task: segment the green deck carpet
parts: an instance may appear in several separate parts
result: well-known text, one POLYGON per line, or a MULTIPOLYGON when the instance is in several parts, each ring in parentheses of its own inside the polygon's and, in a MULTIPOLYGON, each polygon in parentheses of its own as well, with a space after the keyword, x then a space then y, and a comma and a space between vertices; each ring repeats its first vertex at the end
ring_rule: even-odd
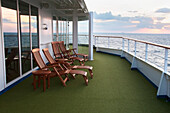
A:
POLYGON ((94 77, 92 80, 89 75, 89 83, 86 87, 82 76, 78 75, 75 80, 70 77, 70 82, 67 82, 67 87, 63 87, 61 83, 58 78, 51 78, 51 87, 44 92, 42 86, 35 91, 34 92, 32 84, 33 79, 32 76, 29 77, 5 93, 0 96, 0 113, 170 113, 170 103, 165 101, 165 99, 157 99, 156 94, 157 90, 137 71, 130 69, 130 64, 124 59, 119 58, 121 57, 100 53, 94 52, 94 61, 89 61, 85 64, 93 66, 94 77))

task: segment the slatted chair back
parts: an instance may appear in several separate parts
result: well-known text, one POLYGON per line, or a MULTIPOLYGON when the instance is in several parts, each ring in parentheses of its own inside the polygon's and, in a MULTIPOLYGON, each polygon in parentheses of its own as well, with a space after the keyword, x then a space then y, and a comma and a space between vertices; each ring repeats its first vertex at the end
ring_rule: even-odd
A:
POLYGON ((52 57, 48 49, 49 48, 44 48, 46 49, 43 49, 44 54, 49 62, 51 64, 57 63, 56 62, 52 57))
POLYGON ((64 41, 60 41, 59 44, 60 48, 62 52, 65 52, 66 50, 64 43, 64 41))
MULTIPOLYGON (((43 49, 44 54, 49 62, 50 64, 54 64, 57 63, 52 57, 48 49, 49 48, 44 48, 46 49, 43 49)), ((61 66, 60 68, 61 70, 65 70, 63 69, 65 68, 66 69, 67 69, 72 66, 68 63, 66 62, 63 64, 61 65, 65 67, 64 68, 62 68, 61 66)))
POLYGON ((40 54, 40 49, 38 48, 36 48, 32 50, 33 55, 36 62, 40 69, 42 69, 46 67, 46 65, 43 60, 40 54))
POLYGON ((59 44, 60 49, 63 54, 64 57, 70 57, 70 52, 68 51, 67 50, 64 44, 64 41, 60 41, 59 44))
POLYGON ((55 58, 61 58, 62 57, 59 46, 59 41, 55 41, 51 43, 52 45, 52 47, 55 58))

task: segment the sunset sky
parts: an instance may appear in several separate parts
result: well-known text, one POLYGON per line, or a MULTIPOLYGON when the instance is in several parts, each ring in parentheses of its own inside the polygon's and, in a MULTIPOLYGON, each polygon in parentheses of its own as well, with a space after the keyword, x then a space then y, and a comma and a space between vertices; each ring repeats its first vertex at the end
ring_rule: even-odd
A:
POLYGON ((170 35, 170 1, 168 0, 85 0, 87 6, 89 11, 93 11, 94 13, 94 32, 116 33, 123 33, 121 32, 128 33, 162 33, 160 34, 169 33, 170 35))
MULTIPOLYGON (((85 0, 87 7, 89 11, 93 11, 94 19, 94 33, 153 33, 166 34, 170 34, 170 0, 85 0)), ((12 10, 10 12, 7 8, 2 8, 3 22, 4 22, 3 26, 3 30, 6 32, 15 32, 17 31, 16 18, 16 11, 12 10)), ((86 22, 79 22, 79 32, 88 32, 88 21, 84 21, 86 22)), ((23 32, 28 30, 28 24, 23 24, 23 32)), ((24 23, 28 22, 28 18, 23 16, 22 18, 22 22, 24 23)), ((70 22, 70 33, 72 30, 72 22, 70 22)), ((32 29, 33 33, 37 29, 32 29)), ((32 22, 36 21, 32 18, 32 22)), ((31 27, 34 28, 34 26, 31 27)))

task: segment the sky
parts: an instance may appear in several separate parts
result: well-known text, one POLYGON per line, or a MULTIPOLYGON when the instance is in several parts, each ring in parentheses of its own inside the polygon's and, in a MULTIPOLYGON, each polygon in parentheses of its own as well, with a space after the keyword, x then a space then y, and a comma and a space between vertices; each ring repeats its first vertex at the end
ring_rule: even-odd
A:
POLYGON ((153 33, 166 34, 170 34, 170 1, 168 0, 85 0, 86 5, 89 11, 89 12, 93 11, 94 23, 94 28, 93 28, 95 33, 146 33, 153 33))
MULTIPOLYGON (((166 34, 170 34, 170 0, 85 0, 86 5, 89 11, 89 12, 93 12, 94 21, 93 26, 94 33, 151 33, 166 34)), ((8 9, 4 8, 2 8, 3 22, 4 22, 3 26, 3 30, 7 32, 16 32, 17 30, 16 17, 16 11, 14 10, 9 11, 8 9)), ((84 21, 84 22, 80 21, 78 25, 79 25, 78 30, 80 32, 88 32, 88 21, 84 21)), ((28 18, 23 16, 22 18, 23 32, 26 32, 29 26, 28 24, 24 24, 24 23, 28 23, 28 18)), ((33 32, 37 30, 35 25, 31 25, 33 26, 31 27, 36 29, 32 29, 33 32)), ((70 21, 70 33, 72 30, 72 24, 70 21)), ((32 22, 36 21, 32 18, 32 22)))

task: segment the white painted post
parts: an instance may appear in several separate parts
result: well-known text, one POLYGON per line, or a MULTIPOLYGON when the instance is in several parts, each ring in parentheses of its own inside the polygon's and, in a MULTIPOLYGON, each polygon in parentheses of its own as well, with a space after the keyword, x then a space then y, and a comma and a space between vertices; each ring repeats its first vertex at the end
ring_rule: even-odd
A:
POLYGON ((58 24, 59 26, 58 21, 58 17, 56 17, 56 40, 59 41, 59 30, 58 27, 59 29, 58 24))
POLYGON ((89 60, 93 60, 93 12, 90 12, 89 15, 89 60))
POLYGON ((64 28, 65 28, 64 24, 64 20, 61 22, 63 23, 62 30, 63 31, 62 36, 62 41, 66 40, 63 38, 65 38, 64 35, 65 31, 64 28))
POLYGON ((96 39, 93 40, 95 40, 95 48, 96 46, 96 40, 97 37, 96 36, 92 37, 96 39))
POLYGON ((122 49, 124 52, 124 38, 122 38, 122 49))
POLYGON ((21 38, 20 29, 21 27, 19 21, 20 17, 19 10, 19 1, 17 0, 17 28, 18 36, 18 40, 19 54, 19 64, 20 72, 20 76, 22 76, 22 69, 21 56, 21 45, 20 47, 21 43, 21 38))
MULTIPOLYGON (((1 44, 0 49, 0 67, 1 71, 0 69, 0 76, 1 74, 0 79, 0 91, 6 87, 6 71, 5 62, 5 58, 4 43, 4 39, 2 25, 2 13, 1 8, 0 9, 0 38, 1 36, 0 42, 0 46, 1 44)), ((1 0, 0 1, 0 7, 1 7, 1 0)))
POLYGON ((146 44, 145 49, 145 61, 147 62, 148 50, 148 44, 146 44))
POLYGON ((134 44, 135 48, 135 51, 134 56, 132 62, 131 69, 137 68, 136 53, 136 40, 135 42, 135 46, 134 44))
POLYGON ((136 40, 135 42, 135 58, 136 56, 136 40))
POLYGON ((165 52, 164 63, 164 71, 162 73, 159 85, 157 93, 157 96, 165 95, 169 96, 170 95, 169 88, 169 84, 170 80, 169 82, 169 76, 166 75, 167 70, 168 58, 168 49, 165 48, 165 52))
POLYGON ((124 58, 124 38, 122 38, 122 49, 121 58, 124 58))
POLYGON ((63 35, 62 26, 62 21, 60 19, 60 41, 62 41, 62 33, 63 35))
POLYGON ((130 42, 128 38, 128 54, 130 50, 130 42))
POLYGON ((96 43, 96 49, 98 46, 98 37, 95 37, 96 43))
POLYGON ((168 49, 165 48, 165 52, 164 65, 164 71, 166 74, 167 70, 168 60, 168 49))
POLYGON ((72 35, 73 41, 73 48, 76 48, 76 53, 78 53, 78 17, 76 13, 78 12, 75 10, 74 9, 73 16, 73 37, 72 35))
POLYGON ((109 40, 110 38, 108 36, 108 49, 109 47, 109 40))

